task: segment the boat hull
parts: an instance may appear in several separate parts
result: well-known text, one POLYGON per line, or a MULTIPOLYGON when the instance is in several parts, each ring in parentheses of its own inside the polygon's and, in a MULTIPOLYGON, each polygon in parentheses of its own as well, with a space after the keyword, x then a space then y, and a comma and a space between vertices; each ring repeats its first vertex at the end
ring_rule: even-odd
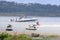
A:
POLYGON ((19 21, 15 21, 18 22, 28 22, 37 21, 35 20, 23 20, 19 21))

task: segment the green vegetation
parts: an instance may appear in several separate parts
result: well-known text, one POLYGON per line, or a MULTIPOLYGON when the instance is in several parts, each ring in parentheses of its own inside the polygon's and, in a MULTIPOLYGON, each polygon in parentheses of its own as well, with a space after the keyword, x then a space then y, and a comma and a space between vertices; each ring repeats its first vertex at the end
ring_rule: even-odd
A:
POLYGON ((1 33, 0 36, 0 40, 52 40, 53 39, 54 40, 56 37, 57 39, 55 40, 59 39, 60 39, 60 37, 55 35, 44 36, 34 37, 29 36, 25 34, 13 35, 6 33, 1 33))
POLYGON ((0 35, 0 40, 33 40, 31 38, 24 34, 17 35, 13 35, 2 33, 0 35))
POLYGON ((31 38, 24 34, 20 34, 18 38, 21 40, 33 40, 31 38))
POLYGON ((1 34, 0 35, 0 39, 3 40, 8 37, 8 35, 3 33, 1 34))

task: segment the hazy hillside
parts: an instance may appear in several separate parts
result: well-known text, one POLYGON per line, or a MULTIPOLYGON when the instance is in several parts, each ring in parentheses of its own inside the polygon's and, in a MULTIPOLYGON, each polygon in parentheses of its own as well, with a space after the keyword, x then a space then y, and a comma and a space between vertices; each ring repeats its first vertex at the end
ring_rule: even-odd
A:
POLYGON ((20 3, 10 2, 4 1, 0 1, 0 15, 19 15, 17 16, 21 15, 25 15, 23 14, 27 15, 38 16, 51 16, 60 17, 60 6, 47 4, 47 5, 35 3, 27 3, 29 4, 20 3))

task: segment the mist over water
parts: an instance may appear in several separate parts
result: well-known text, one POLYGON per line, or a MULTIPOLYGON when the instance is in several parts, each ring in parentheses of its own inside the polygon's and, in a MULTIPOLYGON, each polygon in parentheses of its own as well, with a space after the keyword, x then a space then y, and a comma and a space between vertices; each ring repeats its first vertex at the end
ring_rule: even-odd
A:
MULTIPOLYGON (((38 18, 38 20, 40 24, 39 28, 35 31, 36 33, 47 34, 60 34, 60 17, 36 17, 34 18, 38 18)), ((17 18, 17 15, 16 17, 3 17, 5 16, 2 17, 1 15, 0 20, 0 31, 5 31, 7 25, 9 24, 13 25, 13 30, 19 32, 23 32, 28 31, 24 29, 26 28, 22 26, 25 25, 29 24, 28 23, 24 24, 25 23, 15 22, 10 22, 10 19, 12 18, 16 19, 14 18, 17 18), (21 25, 20 26, 20 24, 21 24, 21 25)))

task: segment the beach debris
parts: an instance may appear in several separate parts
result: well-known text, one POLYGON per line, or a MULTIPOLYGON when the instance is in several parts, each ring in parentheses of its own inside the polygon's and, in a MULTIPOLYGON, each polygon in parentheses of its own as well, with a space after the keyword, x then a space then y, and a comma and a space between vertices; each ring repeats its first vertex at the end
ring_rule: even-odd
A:
POLYGON ((33 33, 30 35, 33 37, 39 37, 39 34, 33 33))

